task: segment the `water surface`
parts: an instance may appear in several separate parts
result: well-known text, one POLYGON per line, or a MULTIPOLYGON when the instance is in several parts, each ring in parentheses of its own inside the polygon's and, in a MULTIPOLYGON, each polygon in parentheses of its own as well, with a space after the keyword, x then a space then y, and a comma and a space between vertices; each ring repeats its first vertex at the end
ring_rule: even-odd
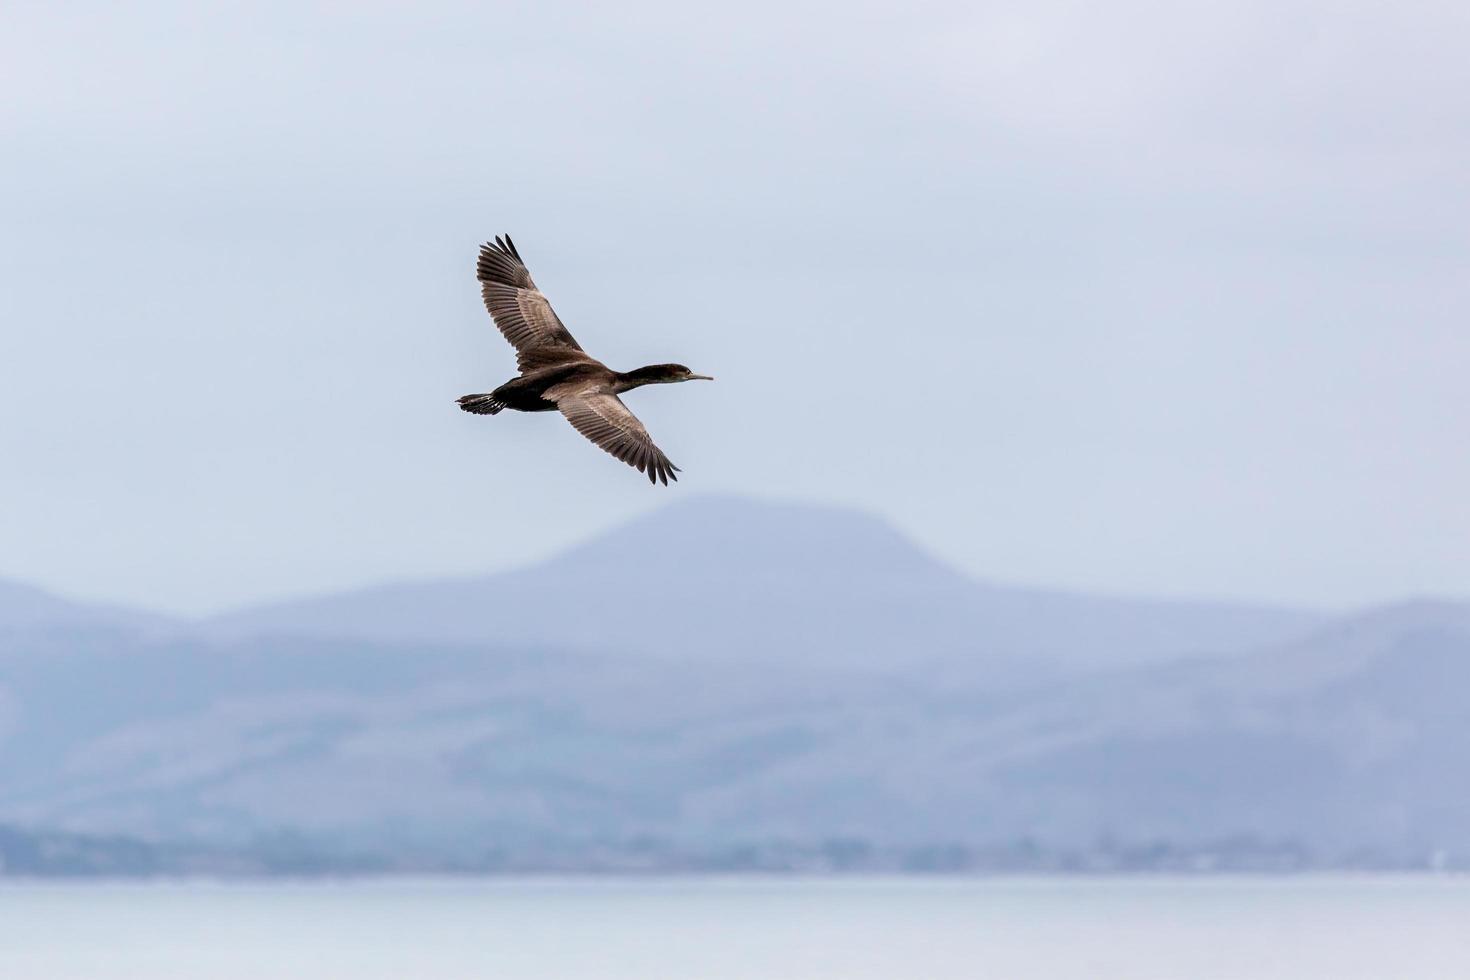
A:
POLYGON ((18 980, 261 980, 384 980, 410 977, 623 980, 749 980, 919 980, 1071 980, 1409 980, 1470 977, 1470 879, 1430 877, 1309 877, 1277 879, 672 879, 383 881, 318 883, 0 884, 0 977, 18 980))

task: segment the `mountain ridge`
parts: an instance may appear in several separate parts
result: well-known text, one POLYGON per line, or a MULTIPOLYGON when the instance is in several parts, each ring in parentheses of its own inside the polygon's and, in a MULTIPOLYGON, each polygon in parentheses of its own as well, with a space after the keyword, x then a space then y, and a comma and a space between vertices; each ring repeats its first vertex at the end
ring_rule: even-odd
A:
POLYGON ((180 621, 163 614, 116 604, 73 599, 44 588, 14 579, 0 578, 0 632, 63 629, 116 629, 141 632, 159 631, 177 625, 180 621))
POLYGON ((1409 856, 1470 847, 1470 784, 1463 772, 1470 731, 1459 693, 1470 687, 1470 603, 1413 599, 1338 617, 1255 617, 1259 610, 1080 596, 975 583, 930 557, 882 521, 833 509, 713 499, 657 512, 521 572, 409 588, 397 607, 379 592, 353 593, 314 622, 269 617, 237 632, 176 623, 161 632, 107 624, 33 590, 12 592, 37 628, 1 631, 0 824, 232 846, 280 833, 386 856, 416 852, 472 864, 491 847, 524 855, 652 836, 698 850, 758 841, 864 840, 902 845, 1041 840, 1072 848, 1104 836, 1193 846, 1240 836, 1339 851, 1369 845, 1409 856), (433 640, 417 628, 440 614, 455 627, 433 640), (355 637, 336 635, 343 623, 369 626, 355 637))
POLYGON ((704 497, 675 503, 527 567, 507 572, 394 583, 238 609, 195 624, 204 635, 227 639, 266 635, 330 636, 389 642, 547 642, 562 646, 678 658, 700 656, 723 658, 814 656, 829 664, 881 670, 974 659, 1020 673, 1086 669, 1089 649, 1109 648, 1126 662, 1151 662, 1176 656, 1231 651, 1270 643, 1324 621, 1323 614, 1286 608, 1222 602, 1117 598, 976 581, 928 554, 884 521, 858 511, 816 505, 750 501, 746 498, 704 497))
POLYGON ((753 841, 856 839, 903 844, 1036 840, 1074 847, 1103 837, 1190 845, 1245 836, 1335 853, 1376 846, 1401 854, 1470 853, 1470 786, 1462 762, 1470 747, 1470 721, 1460 697, 1470 682, 1470 629, 1457 625, 1469 605, 1427 629, 1406 610, 1363 616, 1245 656, 1134 667, 1025 689, 1005 689, 986 674, 877 676, 792 662, 779 672, 760 662, 691 661, 678 670, 657 659, 616 659, 548 648, 366 644, 358 641, 259 638, 230 642, 133 640, 83 649, 64 645, 0 662, 0 823, 165 840, 237 842, 284 831, 385 855, 406 847, 467 860, 490 845, 508 850, 653 837, 723 847, 753 841))

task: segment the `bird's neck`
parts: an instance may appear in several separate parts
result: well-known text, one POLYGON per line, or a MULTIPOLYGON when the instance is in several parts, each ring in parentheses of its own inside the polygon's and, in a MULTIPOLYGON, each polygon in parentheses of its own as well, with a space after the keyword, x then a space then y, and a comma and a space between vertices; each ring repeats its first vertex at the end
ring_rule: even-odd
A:
POLYGON ((659 366, 646 366, 627 372, 616 372, 614 388, 618 392, 625 392, 644 385, 659 383, 667 380, 665 372, 659 366))

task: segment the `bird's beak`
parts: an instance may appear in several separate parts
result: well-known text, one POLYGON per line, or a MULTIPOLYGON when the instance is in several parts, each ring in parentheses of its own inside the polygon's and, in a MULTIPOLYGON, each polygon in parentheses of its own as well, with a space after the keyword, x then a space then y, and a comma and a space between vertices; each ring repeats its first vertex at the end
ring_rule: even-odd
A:
POLYGON ((714 380, 714 378, 710 376, 695 374, 690 373, 689 380, 714 380))

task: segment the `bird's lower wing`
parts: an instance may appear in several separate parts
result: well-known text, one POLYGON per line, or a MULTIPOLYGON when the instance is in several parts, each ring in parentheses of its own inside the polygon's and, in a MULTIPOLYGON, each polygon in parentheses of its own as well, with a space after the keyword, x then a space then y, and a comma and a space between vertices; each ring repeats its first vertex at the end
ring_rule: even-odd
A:
POLYGON ((654 443, 643 425, 616 395, 606 391, 583 390, 567 393, 556 398, 558 407, 574 428, 602 449, 646 474, 651 482, 668 483, 671 479, 677 481, 677 469, 654 443))

